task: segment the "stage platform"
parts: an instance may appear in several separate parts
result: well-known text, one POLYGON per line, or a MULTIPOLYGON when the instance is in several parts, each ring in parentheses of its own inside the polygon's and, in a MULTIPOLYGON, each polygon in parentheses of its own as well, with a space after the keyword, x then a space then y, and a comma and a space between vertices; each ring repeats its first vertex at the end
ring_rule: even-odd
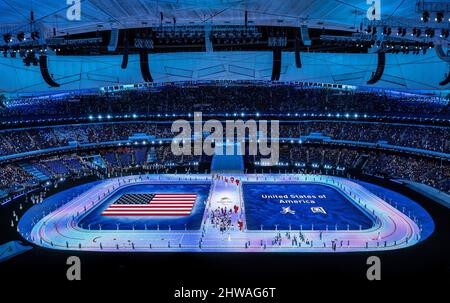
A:
MULTIPOLYGON (((34 244, 51 249, 106 252, 345 252, 392 250, 405 248, 424 240, 433 232, 434 226, 432 219, 419 205, 405 197, 391 191, 348 179, 328 176, 288 174, 282 175, 200 175, 151 175, 120 177, 81 186, 57 194, 30 209, 20 220, 18 228, 23 237, 34 244), (122 203, 134 194, 155 199, 156 195, 173 195, 181 193, 195 197, 192 209, 186 210, 187 214, 173 216, 157 214, 135 215, 105 215, 105 211, 113 205, 122 203), (216 218, 224 213, 226 228, 220 228, 216 218)), ((126 205, 133 209, 147 206, 126 205)))

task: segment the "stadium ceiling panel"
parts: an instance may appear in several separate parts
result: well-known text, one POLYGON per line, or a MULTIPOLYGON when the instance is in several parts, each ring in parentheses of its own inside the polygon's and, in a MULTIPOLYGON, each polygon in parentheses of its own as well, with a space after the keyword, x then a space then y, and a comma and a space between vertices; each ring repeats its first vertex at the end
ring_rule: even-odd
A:
MULTIPOLYGON (((377 53, 381 43, 373 30, 372 41, 339 44, 334 37, 351 39, 370 30, 364 25, 370 5, 364 0, 246 0, 80 0, 81 20, 69 21, 67 14, 73 7, 64 0, 0 0, 0 33, 3 56, 0 61, 4 74, 8 75, 0 85, 0 91, 9 94, 34 92, 52 89, 81 89, 105 86, 145 82, 153 82, 208 80, 269 80, 314 82, 362 86, 373 85, 390 89, 439 90, 448 84, 448 42, 445 37, 439 40, 437 31, 433 39, 442 44, 436 44, 436 55, 430 38, 425 46, 414 44, 411 48, 401 46, 407 53, 400 54, 400 41, 397 53, 390 49, 389 41, 398 30, 393 24, 404 26, 404 36, 409 37, 416 33, 416 24, 422 24, 415 0, 403 0, 381 1, 381 21, 390 20, 389 30, 393 35, 387 38, 381 47, 387 51, 386 60, 377 70, 377 53), (181 47, 169 39, 149 40, 152 47, 136 46, 136 40, 146 29, 122 30, 126 28, 152 28, 157 32, 161 24, 170 28, 174 25, 204 25, 204 37, 212 25, 244 25, 246 14, 252 28, 278 26, 285 28, 310 28, 314 42, 319 48, 315 49, 304 43, 304 49, 300 50, 291 46, 279 51, 275 66, 268 36, 263 42, 265 49, 251 39, 252 48, 227 52, 230 41, 212 43, 209 39, 197 38, 180 43, 181 47), (79 40, 104 39, 105 44, 66 44, 61 47, 61 40, 78 42, 79 40), (40 72, 35 54, 43 54, 48 60, 42 60, 40 72), (151 49, 139 59, 140 48, 151 49), (31 39, 18 38, 19 34, 30 35, 31 39), (333 29, 350 36, 338 36, 333 29), (258 59, 244 61, 247 56, 258 59), (420 53, 422 57, 418 62, 415 58, 420 53), (374 82, 371 76, 372 72, 376 77, 374 82), (36 40, 35 32, 41 35, 36 40), (34 21, 30 24, 31 14, 34 21)), ((292 30, 285 40, 292 36, 292 30)), ((381 28, 377 34, 380 39, 381 28)))
MULTIPOLYGON (((144 23, 149 25, 160 24, 162 12, 163 23, 172 23, 175 17, 177 24, 198 24, 209 22, 224 24, 240 24, 244 22, 244 13, 248 10, 248 17, 250 22, 255 25, 290 25, 307 24, 311 27, 333 27, 341 29, 356 29, 366 14, 369 7, 365 0, 330 0, 326 1, 306 0, 278 0, 274 1, 258 0, 241 1, 233 0, 168 0, 164 1, 146 0, 81 0, 81 21, 69 21, 66 17, 68 6, 65 0, 50 0, 44 1, 28 0, 24 1, 12 0, 1 0, 0 5, 1 12, 0 19, 0 25, 26 25, 30 10, 34 12, 36 20, 41 22, 48 28, 55 28, 59 31, 73 33, 93 30, 99 25, 106 27, 115 26, 123 28, 140 26, 144 23)), ((415 8, 416 1, 393 0, 382 2, 381 15, 384 19, 394 17, 408 21, 419 21, 420 17, 415 8)))

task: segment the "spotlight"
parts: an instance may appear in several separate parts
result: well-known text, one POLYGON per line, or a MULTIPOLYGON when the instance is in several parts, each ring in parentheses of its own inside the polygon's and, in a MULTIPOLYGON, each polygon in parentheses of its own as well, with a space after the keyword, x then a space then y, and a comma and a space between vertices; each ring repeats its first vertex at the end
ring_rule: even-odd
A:
POLYGON ((447 38, 449 37, 449 33, 450 31, 445 29, 443 29, 442 28, 440 37, 443 38, 447 38))
POLYGON ((441 23, 443 21, 444 15, 442 12, 438 12, 436 15, 435 21, 439 23, 441 23))
POLYGON ((33 40, 37 40, 41 37, 40 36, 38 31, 33 31, 31 34, 32 41, 33 40))
POLYGON ((32 65, 31 64, 34 66, 38 66, 39 62, 34 52, 30 51, 31 52, 27 52, 26 56, 23 60, 24 64, 28 67, 32 65))
POLYGON ((430 13, 428 11, 424 11, 422 15, 421 20, 426 23, 428 22, 430 17, 430 13))
POLYGON ((25 38, 25 34, 24 32, 20 32, 17 34, 17 38, 19 42, 22 42, 25 38))
POLYGON ((3 38, 4 42, 7 44, 11 42, 12 42, 12 35, 9 33, 5 34, 4 33, 3 38))

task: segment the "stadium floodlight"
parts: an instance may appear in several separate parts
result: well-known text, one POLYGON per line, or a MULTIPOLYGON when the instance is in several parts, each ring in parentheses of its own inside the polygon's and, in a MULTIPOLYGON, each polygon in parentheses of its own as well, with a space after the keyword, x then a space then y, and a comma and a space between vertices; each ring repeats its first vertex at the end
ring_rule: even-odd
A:
POLYGON ((27 51, 25 58, 23 59, 24 65, 28 67, 32 65, 31 64, 34 66, 37 66, 39 63, 38 59, 36 58, 36 54, 31 50, 32 51, 27 51))
POLYGON ((24 32, 20 32, 17 34, 17 38, 19 42, 21 42, 25 40, 25 34, 24 32))
POLYGON ((40 36, 38 31, 33 31, 31 34, 32 41, 33 40, 37 40, 41 37, 40 36))
POLYGON ((7 44, 11 42, 12 42, 12 35, 9 33, 5 34, 4 33, 3 38, 4 42, 7 44))
POLYGON ((428 11, 424 11, 422 14, 421 20, 425 23, 427 23, 428 22, 430 17, 430 13, 428 11))
POLYGON ((416 36, 416 37, 420 37, 422 33, 421 29, 417 29, 416 36))

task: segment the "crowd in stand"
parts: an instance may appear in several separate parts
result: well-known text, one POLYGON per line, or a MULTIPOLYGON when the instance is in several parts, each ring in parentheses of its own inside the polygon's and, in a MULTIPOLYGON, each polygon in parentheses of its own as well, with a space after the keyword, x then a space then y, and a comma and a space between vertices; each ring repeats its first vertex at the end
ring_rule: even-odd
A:
MULTIPOLYGON (((290 113, 343 113, 394 116, 423 116, 450 119, 450 104, 437 99, 406 95, 391 95, 387 93, 349 91, 287 86, 224 85, 208 86, 170 87, 147 90, 136 90, 113 93, 74 95, 58 99, 28 99, 16 100, 0 110, 0 120, 48 117, 78 116, 82 117, 112 114, 143 114, 192 113, 196 111, 207 113, 221 114, 238 112, 283 114, 290 113)), ((296 139, 317 132, 336 140, 343 140, 376 143, 383 140, 392 145, 450 153, 450 132, 448 127, 388 123, 364 122, 355 118, 344 121, 321 120, 294 122, 280 122, 280 137, 296 139)), ((0 130, 0 156, 11 155, 50 148, 67 146, 72 142, 79 144, 128 140, 133 134, 142 133, 157 138, 173 138, 169 123, 131 121, 125 122, 96 123, 8 129, 0 130)), ((364 152, 368 158, 368 162, 360 167, 365 173, 403 178, 428 184, 449 193, 449 163, 436 160, 374 152, 364 152)), ((211 157, 201 156, 174 156, 169 146, 147 147, 138 151, 132 148, 93 151, 101 157, 110 172, 137 165, 164 167, 169 165, 180 166, 197 162, 211 163, 211 157)), ((291 165, 298 163, 312 163, 322 166, 355 167, 363 152, 350 148, 335 148, 320 146, 301 146, 294 148, 282 148, 279 161, 291 165)), ((52 158, 25 161, 50 179, 73 174, 91 168, 76 157, 57 156, 52 158)), ((30 183, 40 182, 37 177, 16 163, 0 165, 0 190, 30 183)), ((254 157, 247 161, 256 162, 260 158, 254 157)))
MULTIPOLYGON (((174 134, 171 131, 169 123, 140 122, 118 123, 101 123, 19 129, 5 130, 0 132, 0 156, 15 154, 50 148, 67 146, 71 141, 80 144, 128 140, 131 135, 138 133, 144 133, 157 139, 164 138, 173 138, 174 134)), ((427 126, 361 122, 314 121, 295 123, 280 123, 280 138, 299 138, 315 132, 319 132, 333 139, 375 143, 385 141, 392 145, 418 148, 446 153, 450 153, 450 127, 437 127, 427 126)))
POLYGON ((362 92, 288 86, 222 85, 217 86, 207 85, 187 87, 172 86, 158 89, 122 91, 113 93, 100 93, 80 95, 72 95, 62 99, 22 99, 15 102, 16 106, 0 109, 0 117, 7 118, 25 116, 34 116, 38 117, 47 116, 82 116, 102 114, 124 114, 189 113, 200 111, 207 113, 224 113, 236 111, 243 112, 280 113, 310 112, 353 113, 360 113, 390 115, 401 115, 446 117, 450 116, 450 108, 448 103, 431 102, 433 98, 408 95, 394 95, 386 93, 372 92, 362 92))
MULTIPOLYGON (((174 156, 168 144, 154 147, 128 147, 80 152, 76 155, 70 155, 54 156, 37 160, 24 160, 19 163, 15 163, 0 165, 0 190, 9 190, 17 186, 24 186, 41 182, 37 176, 32 174, 26 167, 31 167, 51 180, 69 176, 78 176, 98 168, 98 162, 94 165, 93 156, 97 156, 103 164, 103 168, 111 177, 131 168, 136 168, 148 172, 164 172, 169 166, 180 173, 188 172, 179 168, 184 167, 192 167, 192 163, 204 163, 207 167, 211 162, 211 157, 199 156, 174 156), (137 156, 142 153, 140 161, 137 156)), ((367 174, 389 177, 400 178, 427 184, 450 194, 450 162, 437 159, 400 155, 367 149, 338 147, 313 144, 283 144, 280 149, 280 161, 291 167, 300 169, 299 163, 313 165, 322 173, 330 172, 338 168, 362 170, 367 174)), ((246 156, 246 164, 256 163, 261 160, 261 156, 246 156)))
POLYGON ((450 163, 420 158, 416 158, 404 156, 371 153, 368 162, 364 168, 364 172, 368 174, 393 177, 426 184, 450 194, 450 163))
POLYGON ((46 157, 41 157, 37 159, 17 161, 16 163, 0 165, 0 190, 4 190, 8 191, 15 190, 16 185, 26 186, 49 180, 55 180, 67 177, 79 177, 100 168, 110 176, 115 176, 127 171, 131 168, 139 168, 144 171, 153 172, 163 172, 169 168, 173 168, 173 171, 188 172, 190 167, 196 167, 203 162, 211 162, 211 156, 176 156, 172 153, 169 145, 158 146, 152 147, 146 146, 130 147, 108 148, 98 150, 79 152, 75 155, 66 155, 46 157), (94 156, 96 156, 99 161, 95 161, 94 156), (187 168, 184 171, 177 168, 187 168))
POLYGON ((3 155, 13 154, 55 147, 67 146, 71 142, 77 142, 78 144, 93 143, 126 140, 135 133, 145 133, 148 135, 154 135, 160 137, 170 137, 170 128, 161 125, 159 129, 157 124, 141 123, 118 123, 114 124, 106 123, 101 124, 93 124, 47 127, 42 127, 23 129, 14 129, 0 132, 0 156, 3 155))
POLYGON ((17 166, 9 164, 10 165, 5 165, 0 167, 0 189, 9 188, 13 188, 19 186, 23 186, 27 184, 31 184, 37 182, 36 178, 35 178, 24 170, 17 166))
MULTIPOLYGON (((320 167, 327 166, 347 168, 351 168, 355 165, 357 160, 361 153, 353 149, 319 146, 304 146, 291 145, 287 146, 282 146, 280 150, 280 163, 295 166, 295 164, 312 164, 320 166, 320 167)), ((257 156, 247 156, 247 162, 261 162, 265 158, 259 155, 257 156)))
POLYGON ((295 125, 289 124, 280 124, 280 137, 295 137, 308 135, 314 132, 319 132, 326 136, 336 140, 348 140, 352 141, 376 143, 380 141, 385 141, 389 144, 399 146, 404 146, 441 152, 450 153, 450 128, 443 127, 420 126, 380 123, 374 123, 330 122, 326 122, 311 121, 307 122, 302 122, 295 125))
MULTIPOLYGON (((367 174, 385 177, 399 178, 426 184, 445 192, 450 193, 450 162, 436 159, 398 155, 381 152, 376 152, 364 149, 350 149, 338 147, 314 146, 294 145, 286 149, 280 148, 280 162, 287 164, 292 167, 303 167, 296 164, 315 165, 317 171, 324 173, 332 171, 339 167, 346 169, 357 169, 362 171, 367 174)), ((252 157, 248 156, 247 162, 261 163, 261 156, 252 157)))

